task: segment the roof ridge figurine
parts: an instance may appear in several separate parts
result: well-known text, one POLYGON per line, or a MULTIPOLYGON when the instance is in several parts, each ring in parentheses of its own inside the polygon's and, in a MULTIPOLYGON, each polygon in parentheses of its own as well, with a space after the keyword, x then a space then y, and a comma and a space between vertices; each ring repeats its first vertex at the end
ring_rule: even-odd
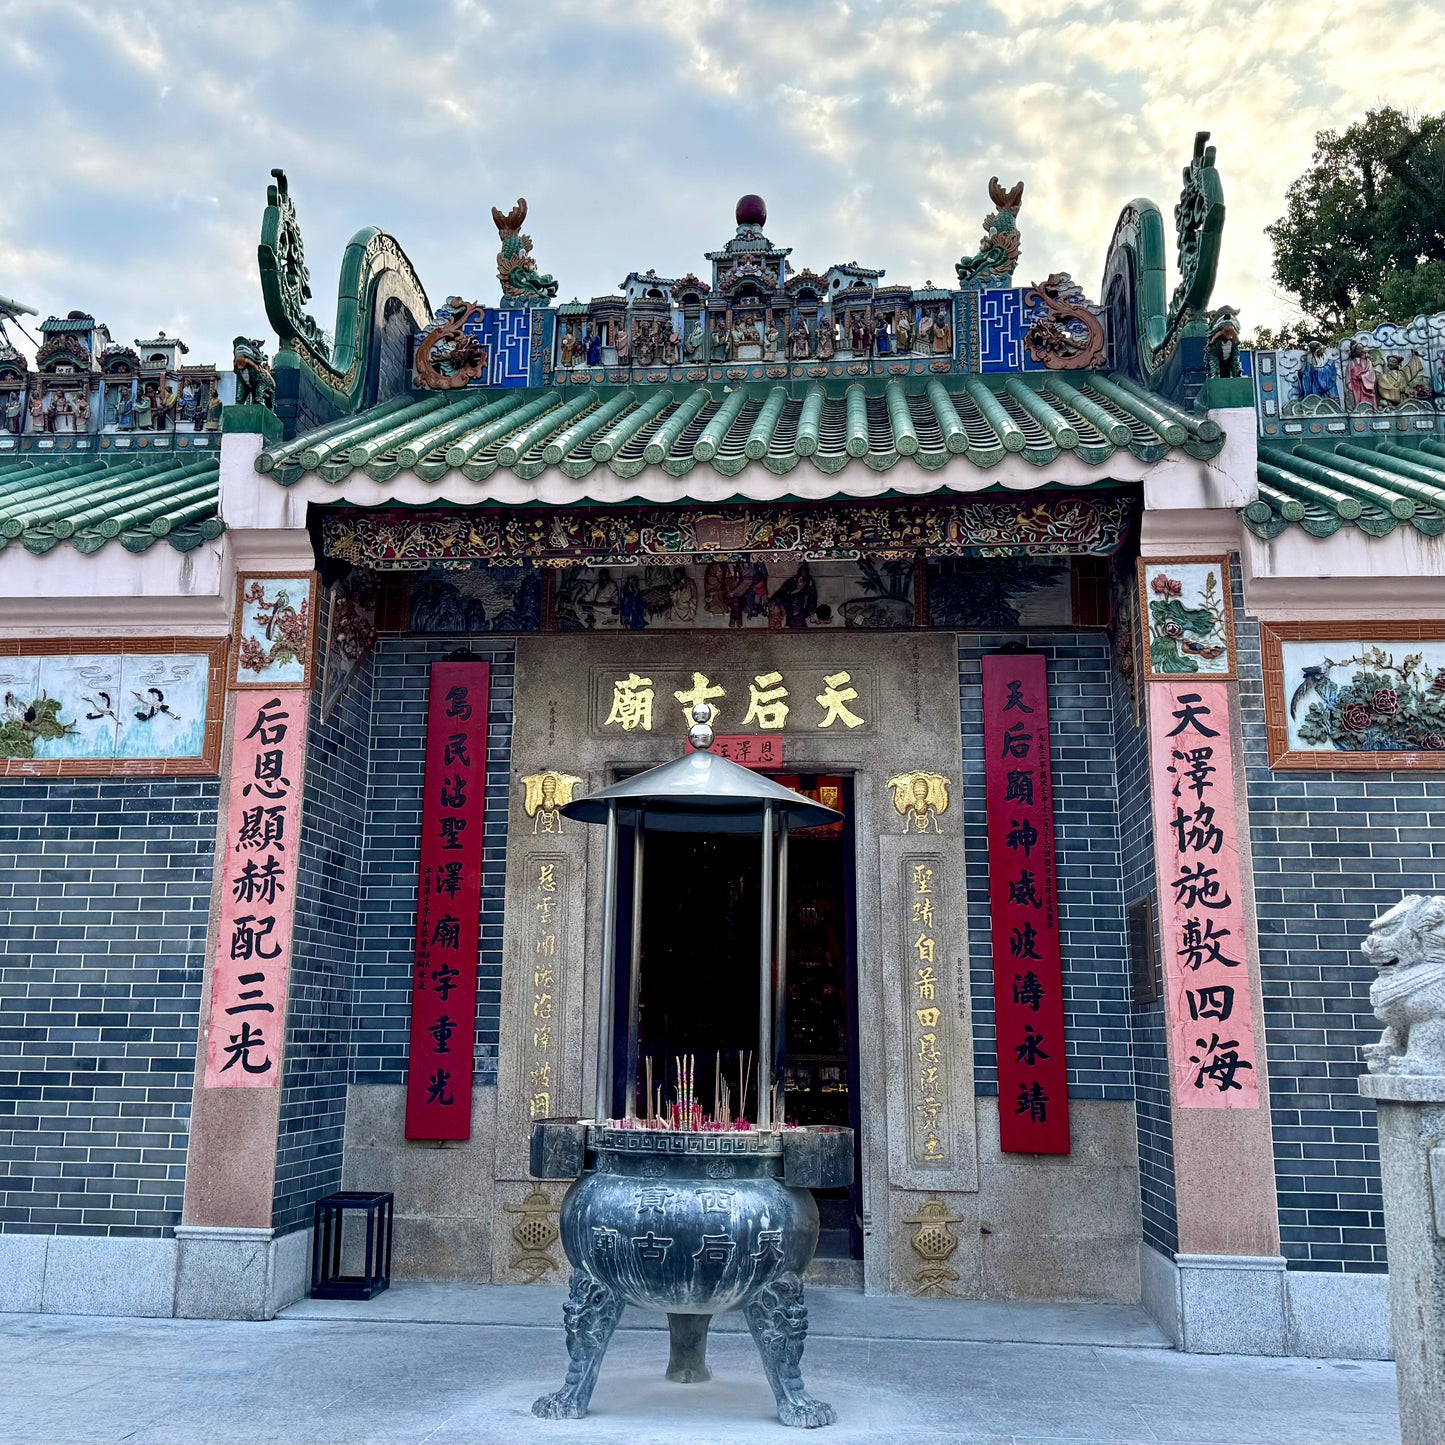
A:
POLYGON ((493 205, 492 216, 502 242, 498 257, 498 278, 502 286, 502 306, 525 306, 554 299, 560 285, 555 278, 537 270, 532 258, 533 239, 519 230, 527 217, 528 209, 526 198, 520 198, 510 212, 504 213, 493 205))
POLYGON ((1008 286, 1019 259, 1021 244, 1017 223, 1024 187, 1022 180, 1006 191, 996 175, 989 179, 989 196, 997 209, 984 219, 984 233, 975 256, 961 258, 955 267, 960 287, 967 289, 980 289, 987 284, 1008 286))

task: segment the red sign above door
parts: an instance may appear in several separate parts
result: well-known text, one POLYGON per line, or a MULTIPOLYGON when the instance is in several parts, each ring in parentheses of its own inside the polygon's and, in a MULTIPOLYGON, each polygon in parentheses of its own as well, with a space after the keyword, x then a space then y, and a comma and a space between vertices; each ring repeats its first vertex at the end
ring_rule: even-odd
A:
MULTIPOLYGON (((756 771, 777 771, 783 767, 783 737, 775 735, 755 734, 751 735, 717 735, 710 750, 717 755, 756 771)), ((690 741, 686 745, 686 752, 695 751, 690 741)))

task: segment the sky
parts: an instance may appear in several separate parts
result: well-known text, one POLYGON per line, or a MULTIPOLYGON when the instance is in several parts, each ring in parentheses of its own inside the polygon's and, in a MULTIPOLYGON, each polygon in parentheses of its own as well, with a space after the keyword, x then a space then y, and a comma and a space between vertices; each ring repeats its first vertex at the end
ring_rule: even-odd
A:
POLYGON ((1214 300, 1239 306, 1246 331, 1292 314, 1271 283, 1266 225, 1281 214, 1286 186, 1308 166, 1315 131, 1347 126, 1377 104, 1434 109, 1445 46, 1445 7, 1436 0, 628 0, 249 0, 162 7, 102 0, 0 0, 0 292, 49 314, 88 310, 124 342, 163 330, 190 343, 190 361, 227 361, 233 335, 267 336, 255 251, 271 166, 286 168, 305 240, 316 320, 331 330, 342 249, 355 230, 372 224, 397 236, 436 306, 450 293, 495 304, 497 239, 489 211, 526 196, 537 264, 561 281, 560 300, 613 291, 630 270, 706 274, 703 254, 731 237, 736 198, 757 191, 769 205, 767 232, 800 269, 851 260, 886 269, 888 282, 953 284, 953 262, 978 246, 990 175, 1023 182, 1021 285, 1067 270, 1096 298, 1112 224, 1131 197, 1152 197, 1169 220, 1196 129, 1211 130, 1229 213, 1214 300))

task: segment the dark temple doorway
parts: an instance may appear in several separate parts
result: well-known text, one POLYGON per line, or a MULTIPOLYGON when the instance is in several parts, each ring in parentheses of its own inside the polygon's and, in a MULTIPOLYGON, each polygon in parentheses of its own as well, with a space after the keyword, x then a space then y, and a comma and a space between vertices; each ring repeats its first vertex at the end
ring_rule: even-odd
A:
MULTIPOLYGON (((716 1111, 719 1074, 726 1084, 733 1117, 756 1114, 759 974, 758 955, 761 866, 759 840, 743 836, 650 832, 644 833, 640 1013, 637 1090, 638 1114, 647 1113, 647 1060, 652 1062, 653 1111, 669 1107, 678 1094, 678 1060, 692 1076, 695 1099, 710 1116, 716 1111)), ((777 780, 844 811, 842 823, 790 835, 788 855, 787 1005, 782 1078, 784 1119, 791 1123, 840 1125, 859 1130, 852 787, 847 777, 788 774, 777 780)), ((862 1259, 861 1187, 856 1156, 853 1186, 814 1193, 820 1212, 819 1258, 862 1259)), ((624 829, 619 882, 618 955, 614 1113, 623 1111, 626 1067, 626 1008, 630 963, 631 831, 624 829)))

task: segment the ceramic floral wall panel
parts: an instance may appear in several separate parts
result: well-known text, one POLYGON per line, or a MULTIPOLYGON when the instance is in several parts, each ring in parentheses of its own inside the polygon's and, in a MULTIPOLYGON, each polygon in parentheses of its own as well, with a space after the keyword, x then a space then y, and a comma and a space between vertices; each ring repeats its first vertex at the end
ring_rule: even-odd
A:
POLYGON ((1367 623, 1265 623, 1261 630, 1270 762, 1275 768, 1346 769, 1445 768, 1445 623, 1367 623))
POLYGON ((236 650, 232 686, 238 688, 311 687, 314 660, 316 621, 316 578, 313 572, 266 575, 242 573, 237 578, 236 650))
POLYGON ((1184 675, 1197 675, 1221 681, 1235 677, 1231 599, 1227 558, 1146 558, 1139 561, 1140 612, 1144 622, 1143 663, 1147 680, 1168 680, 1184 675))

